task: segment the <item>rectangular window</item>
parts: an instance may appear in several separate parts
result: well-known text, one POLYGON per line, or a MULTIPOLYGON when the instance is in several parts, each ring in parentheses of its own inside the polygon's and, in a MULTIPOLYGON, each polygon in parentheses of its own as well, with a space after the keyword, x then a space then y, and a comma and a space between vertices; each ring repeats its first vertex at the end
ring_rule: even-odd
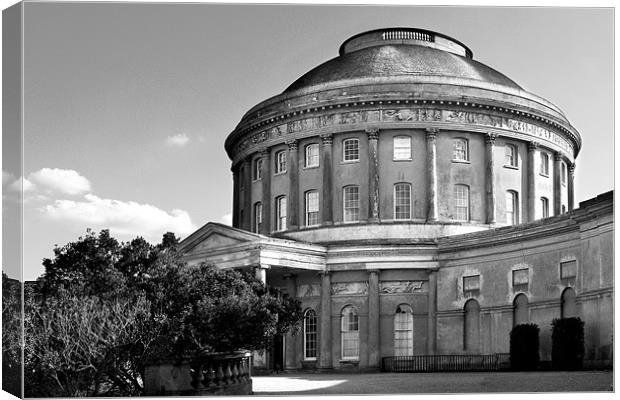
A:
POLYGON ((394 186, 394 219, 399 220, 407 220, 411 219, 411 185, 407 183, 399 183, 394 186))
POLYGON ((577 272, 577 265, 576 261, 572 260, 574 261, 569 261, 560 263, 560 271, 561 279, 567 279, 576 278, 577 272))
POLYGON ((276 204, 277 226, 277 230, 281 231, 286 230, 287 226, 287 201, 286 196, 282 196, 277 198, 276 204))
POLYGON ((513 288, 514 291, 527 291, 528 289, 529 280, 528 269, 524 268, 526 269, 512 270, 513 288))
POLYGON ((343 141, 343 161, 359 161, 359 139, 352 139, 347 139, 343 141))
POLYGON ((359 356, 359 321, 357 313, 353 311, 346 311, 342 316, 341 336, 342 350, 342 359, 357 359, 359 356))
POLYGON ((286 156, 286 152, 284 151, 280 151, 276 153, 275 168, 275 174, 283 173, 286 172, 286 163, 287 161, 286 156))
POLYGON ((480 291, 480 275, 475 275, 471 276, 463 276, 463 292, 465 296, 469 296, 478 295, 480 291))
POLYGON ((517 159, 518 161, 516 147, 513 145, 507 144, 505 147, 505 164, 509 166, 516 167, 518 166, 517 159))
POLYGON ((262 203, 258 202, 254 204, 254 230, 252 230, 256 233, 260 233, 260 228, 262 221, 262 203))
POLYGON ((254 162, 253 173, 253 180, 258 180, 262 179, 262 160, 261 158, 257 158, 254 162))
POLYGON ((458 138, 454 139, 453 146, 453 159, 459 161, 468 161, 468 143, 466 139, 458 138))
POLYGON ((346 222, 354 222, 359 220, 359 213, 360 209, 359 202, 359 186, 348 186, 343 189, 343 220, 346 222))
POLYGON ((318 191, 310 191, 306 193, 305 205, 306 209, 306 226, 314 226, 319 224, 319 195, 318 191))
POLYGON ((547 198, 543 197, 541 197, 541 204, 542 214, 542 218, 546 218, 549 217, 549 202, 547 198))
POLYGON ((547 153, 541 151, 540 156, 541 163, 540 170, 540 174, 547 176, 549 175, 549 157, 547 153))
POLYGON ((513 191, 507 191, 506 194, 506 223, 509 225, 513 225, 518 223, 518 202, 517 193, 513 191))
POLYGON ((304 320, 304 358, 307 360, 316 360, 317 354, 317 318, 316 313, 312 310, 306 311, 306 316, 304 320))
POLYGON ((563 162, 561 162, 561 183, 565 185, 566 183, 566 164, 563 162))
POLYGON ((411 137, 405 136, 398 136, 393 138, 393 160, 411 160, 411 137))
POLYGON ((469 221, 469 187, 465 185, 455 185, 454 188, 455 210, 455 219, 463 221, 469 221))
POLYGON ((408 356, 413 355, 413 318, 411 308, 403 305, 398 307, 398 309, 394 316, 394 356, 408 356))
POLYGON ((305 147, 305 167, 318 167, 319 165, 319 145, 317 144, 311 144, 305 147))

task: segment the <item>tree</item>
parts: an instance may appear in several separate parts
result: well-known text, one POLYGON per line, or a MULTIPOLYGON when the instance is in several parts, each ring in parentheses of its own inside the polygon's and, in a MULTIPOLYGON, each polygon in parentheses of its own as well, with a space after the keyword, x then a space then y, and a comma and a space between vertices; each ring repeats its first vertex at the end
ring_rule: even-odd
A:
POLYGON ((510 333, 510 359, 511 369, 519 371, 526 370, 535 370, 538 368, 539 358, 539 327, 535 324, 521 324, 515 326, 510 333))
POLYGON ((578 370, 582 368, 584 354, 585 350, 584 345, 584 322, 578 317, 555 319, 552 322, 552 365, 555 370, 578 370))
POLYGON ((9 278, 3 271, 2 276, 2 348, 3 362, 2 366, 3 372, 2 389, 18 397, 21 397, 21 373, 22 369, 21 354, 22 343, 21 312, 21 285, 19 281, 9 278))
POLYGON ((297 330, 302 317, 299 301, 275 290, 267 288, 251 274, 232 270, 222 270, 210 265, 187 266, 177 248, 178 240, 172 233, 165 234, 160 244, 153 245, 140 238, 120 244, 105 229, 97 235, 91 231, 77 241, 54 249, 54 258, 44 260, 45 272, 27 301, 25 325, 28 339, 26 343, 26 387, 32 386, 31 396, 62 396, 137 395, 143 393, 144 364, 151 358, 164 354, 185 354, 198 351, 258 350, 267 347, 274 334, 297 330))

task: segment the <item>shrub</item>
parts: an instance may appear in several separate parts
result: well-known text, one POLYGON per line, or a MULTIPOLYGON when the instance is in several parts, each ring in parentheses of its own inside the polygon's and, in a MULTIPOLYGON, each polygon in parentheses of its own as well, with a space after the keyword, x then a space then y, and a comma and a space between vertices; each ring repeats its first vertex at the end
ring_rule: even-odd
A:
POLYGON ((539 362, 539 327, 535 324, 521 324, 514 327, 510 333, 510 362, 512 370, 523 371, 536 370, 539 362))
POLYGON ((580 318, 572 317, 573 318, 554 319, 552 322, 552 368, 558 370, 577 370, 582 368, 584 353, 584 323, 580 318))

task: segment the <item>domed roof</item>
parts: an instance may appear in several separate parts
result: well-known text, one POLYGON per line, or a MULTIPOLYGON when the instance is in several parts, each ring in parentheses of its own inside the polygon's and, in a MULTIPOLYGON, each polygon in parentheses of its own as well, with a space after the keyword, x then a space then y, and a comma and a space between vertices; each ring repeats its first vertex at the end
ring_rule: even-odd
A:
MULTIPOLYGON (((355 36, 344 43, 340 50, 341 55, 324 63, 305 74, 288 87, 284 92, 285 93, 312 86, 337 81, 366 78, 401 77, 409 76, 413 78, 420 76, 458 78, 502 85, 513 89, 522 90, 522 88, 509 78, 495 70, 471 58, 471 51, 459 43, 462 56, 448 47, 437 44, 435 38, 445 41, 446 36, 427 36, 434 40, 409 40, 385 38, 386 30, 378 30, 355 36), (376 38, 378 33, 382 33, 384 38, 376 38), (363 39, 375 35, 372 39, 363 39)), ((400 35, 411 35, 418 32, 427 32, 432 35, 440 35, 433 32, 401 28, 400 35)))

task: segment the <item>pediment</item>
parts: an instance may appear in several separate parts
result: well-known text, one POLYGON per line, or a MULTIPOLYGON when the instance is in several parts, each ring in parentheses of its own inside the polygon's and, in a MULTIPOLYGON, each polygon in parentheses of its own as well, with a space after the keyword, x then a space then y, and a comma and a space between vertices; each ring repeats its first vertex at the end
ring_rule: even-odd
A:
POLYGON ((188 254, 212 250, 216 250, 246 243, 253 242, 260 240, 261 236, 257 234, 252 233, 239 229, 217 223, 209 222, 186 238, 180 244, 180 249, 183 253, 188 254))

